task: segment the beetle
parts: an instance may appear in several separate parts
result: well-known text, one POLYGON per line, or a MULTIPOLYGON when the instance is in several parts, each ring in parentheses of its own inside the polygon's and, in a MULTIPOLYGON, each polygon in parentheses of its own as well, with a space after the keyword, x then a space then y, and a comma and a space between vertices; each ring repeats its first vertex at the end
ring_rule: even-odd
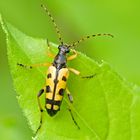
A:
MULTIPOLYGON (((64 43, 61 37, 60 31, 59 30, 54 20, 54 19, 48 10, 48 8, 44 5, 42 4, 41 6, 46 12, 50 18, 55 28, 59 38, 60 44, 58 47, 58 53, 54 56, 54 54, 52 54, 50 50, 50 46, 48 40, 47 41, 49 53, 47 54, 51 57, 54 57, 53 63, 52 61, 51 65, 50 63, 38 64, 30 65, 30 66, 19 63, 18 64, 19 66, 27 68, 31 68, 40 66, 44 66, 48 67, 46 78, 46 83, 45 87, 42 88, 37 95, 37 99, 39 107, 41 114, 40 120, 40 124, 38 128, 36 134, 41 127, 42 123, 42 115, 43 109, 40 102, 40 98, 43 93, 45 93, 45 107, 47 111, 50 116, 55 116, 55 115, 60 109, 60 108, 64 95, 65 90, 67 94, 70 102, 72 103, 73 102, 73 98, 66 84, 67 84, 67 80, 69 76, 69 72, 72 72, 77 75, 80 75, 80 71, 77 70, 72 68, 68 68, 67 65, 67 61, 69 61, 75 59, 77 56, 77 52, 73 49, 71 49, 87 39, 98 36, 109 36, 113 37, 113 35, 109 34, 98 34, 94 35, 86 36, 75 42, 70 45, 64 43), (67 57, 67 54, 71 51, 73 53, 71 56, 67 57)), ((70 108, 69 109, 70 113, 74 122, 77 126, 80 130, 80 128, 74 118, 70 108)), ((93 75, 81 77, 84 78, 91 78, 95 76, 96 74, 93 75)))

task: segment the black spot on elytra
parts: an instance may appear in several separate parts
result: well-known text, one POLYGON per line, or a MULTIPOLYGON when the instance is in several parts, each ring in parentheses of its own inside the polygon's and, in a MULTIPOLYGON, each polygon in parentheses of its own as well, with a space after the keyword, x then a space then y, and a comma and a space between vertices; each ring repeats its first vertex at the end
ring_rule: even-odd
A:
POLYGON ((59 91, 59 95, 64 95, 64 89, 62 87, 59 91))
POLYGON ((62 101, 57 101, 50 99, 46 98, 46 104, 56 105, 60 106, 61 102, 62 101))
POLYGON ((47 93, 51 91, 50 86, 46 86, 46 91, 47 93))
POLYGON ((51 78, 52 76, 50 72, 47 76, 47 78, 51 78))
POLYGON ((63 76, 62 79, 64 81, 66 81, 67 80, 65 76, 63 76))
POLYGON ((53 100, 46 98, 46 104, 51 104, 52 105, 53 104, 53 100))

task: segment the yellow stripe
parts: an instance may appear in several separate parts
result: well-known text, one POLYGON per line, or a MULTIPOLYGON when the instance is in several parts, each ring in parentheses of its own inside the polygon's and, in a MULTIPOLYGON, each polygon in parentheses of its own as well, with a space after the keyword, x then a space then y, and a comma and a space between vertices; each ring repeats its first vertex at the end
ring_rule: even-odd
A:
POLYGON ((51 109, 52 104, 51 106, 51 104, 46 104, 46 108, 49 109, 51 109))
POLYGON ((53 105, 53 110, 58 110, 59 108, 59 106, 57 105, 53 105))
POLYGON ((63 97, 63 96, 56 94, 54 100, 57 101, 61 101, 63 97))
POLYGON ((50 92, 48 93, 46 93, 46 98, 50 99, 51 101, 53 97, 53 94, 50 92))

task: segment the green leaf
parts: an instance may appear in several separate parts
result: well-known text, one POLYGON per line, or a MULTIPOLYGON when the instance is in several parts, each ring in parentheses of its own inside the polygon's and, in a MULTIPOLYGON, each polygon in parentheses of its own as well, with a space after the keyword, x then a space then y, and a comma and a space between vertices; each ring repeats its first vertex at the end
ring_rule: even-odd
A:
MULTIPOLYGON (((95 74, 96 72, 96 77, 89 79, 83 79, 71 73, 68 81, 67 85, 73 96, 74 102, 71 106, 74 117, 80 127, 80 131, 76 126, 73 121, 68 110, 68 104, 69 102, 66 95, 62 103, 61 111, 57 113, 55 117, 51 117, 45 112, 43 112, 43 124, 36 137, 36 139, 41 140, 123 140, 139 140, 140 138, 140 96, 140 88, 128 83, 123 79, 115 72, 112 69, 107 63, 103 62, 100 64, 80 53, 78 53, 78 56, 75 60, 68 62, 68 67, 72 67, 80 71, 83 76, 95 74)), ((46 72, 47 68, 41 68, 25 69, 18 66, 17 67, 17 63, 28 64, 35 64, 47 62, 52 62, 53 60, 47 56, 48 49, 47 48, 47 44, 45 39, 41 39, 30 37, 21 32, 7 22, 2 22, 2 18, 0 19, 3 28, 6 34, 7 40, 7 46, 8 58, 11 72, 13 79, 14 86, 16 90, 17 94, 17 98, 21 108, 24 114, 28 119, 29 125, 34 132, 36 131, 39 125, 40 118, 40 114, 38 105, 37 100, 37 94, 40 89, 45 86, 45 82, 46 72)), ((53 53, 56 53, 57 51, 56 45, 51 43, 53 53)), ((42 98, 42 104, 44 107, 44 95, 42 98)))

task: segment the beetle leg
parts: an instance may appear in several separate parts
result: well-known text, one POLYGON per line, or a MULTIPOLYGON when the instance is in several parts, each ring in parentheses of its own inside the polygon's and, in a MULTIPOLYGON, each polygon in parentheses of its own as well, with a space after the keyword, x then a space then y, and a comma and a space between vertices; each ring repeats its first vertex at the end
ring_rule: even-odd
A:
MULTIPOLYGON (((76 121, 74 117, 69 103, 68 102, 69 107, 68 108, 69 111, 71 116, 74 123, 78 128, 79 130, 80 128, 76 121)), ((70 103, 73 103, 73 98, 69 90, 67 89, 69 88, 66 88, 66 92, 70 101, 70 103)))
POLYGON ((56 56, 50 52, 50 49, 47 53, 47 56, 51 58, 54 58, 56 56))
POLYGON ((79 75, 81 73, 77 70, 72 68, 69 68, 67 69, 77 75, 79 75))
POLYGON ((89 79, 94 77, 95 75, 96 77, 96 72, 95 74, 86 76, 82 76, 81 78, 85 78, 89 79))
POLYGON ((80 128, 78 124, 74 118, 71 108, 69 107, 68 109, 72 118, 72 119, 74 123, 78 128, 79 130, 80 128))
POLYGON ((41 113, 40 116, 40 123, 38 128, 37 129, 35 134, 37 134, 38 130, 41 128, 42 124, 42 117, 43 109, 40 102, 40 98, 43 93, 44 93, 44 89, 41 89, 37 95, 38 107, 39 105, 40 113, 41 113))
POLYGON ((85 76, 81 76, 80 73, 78 70, 72 68, 68 68, 69 70, 70 71, 77 75, 80 75, 80 77, 84 79, 85 78, 89 79, 94 77, 95 75, 96 77, 96 73, 92 75, 85 76))
POLYGON ((66 92, 68 96, 70 102, 73 103, 73 97, 68 89, 69 88, 66 88, 66 92))
POLYGON ((35 67, 41 67, 42 66, 47 67, 51 65, 50 63, 37 64, 30 65, 26 65, 19 63, 17 63, 17 65, 28 69, 31 69, 35 67))
POLYGON ((69 61, 75 59, 77 56, 77 52, 74 50, 71 51, 74 53, 74 54, 68 57, 67 60, 69 61))

